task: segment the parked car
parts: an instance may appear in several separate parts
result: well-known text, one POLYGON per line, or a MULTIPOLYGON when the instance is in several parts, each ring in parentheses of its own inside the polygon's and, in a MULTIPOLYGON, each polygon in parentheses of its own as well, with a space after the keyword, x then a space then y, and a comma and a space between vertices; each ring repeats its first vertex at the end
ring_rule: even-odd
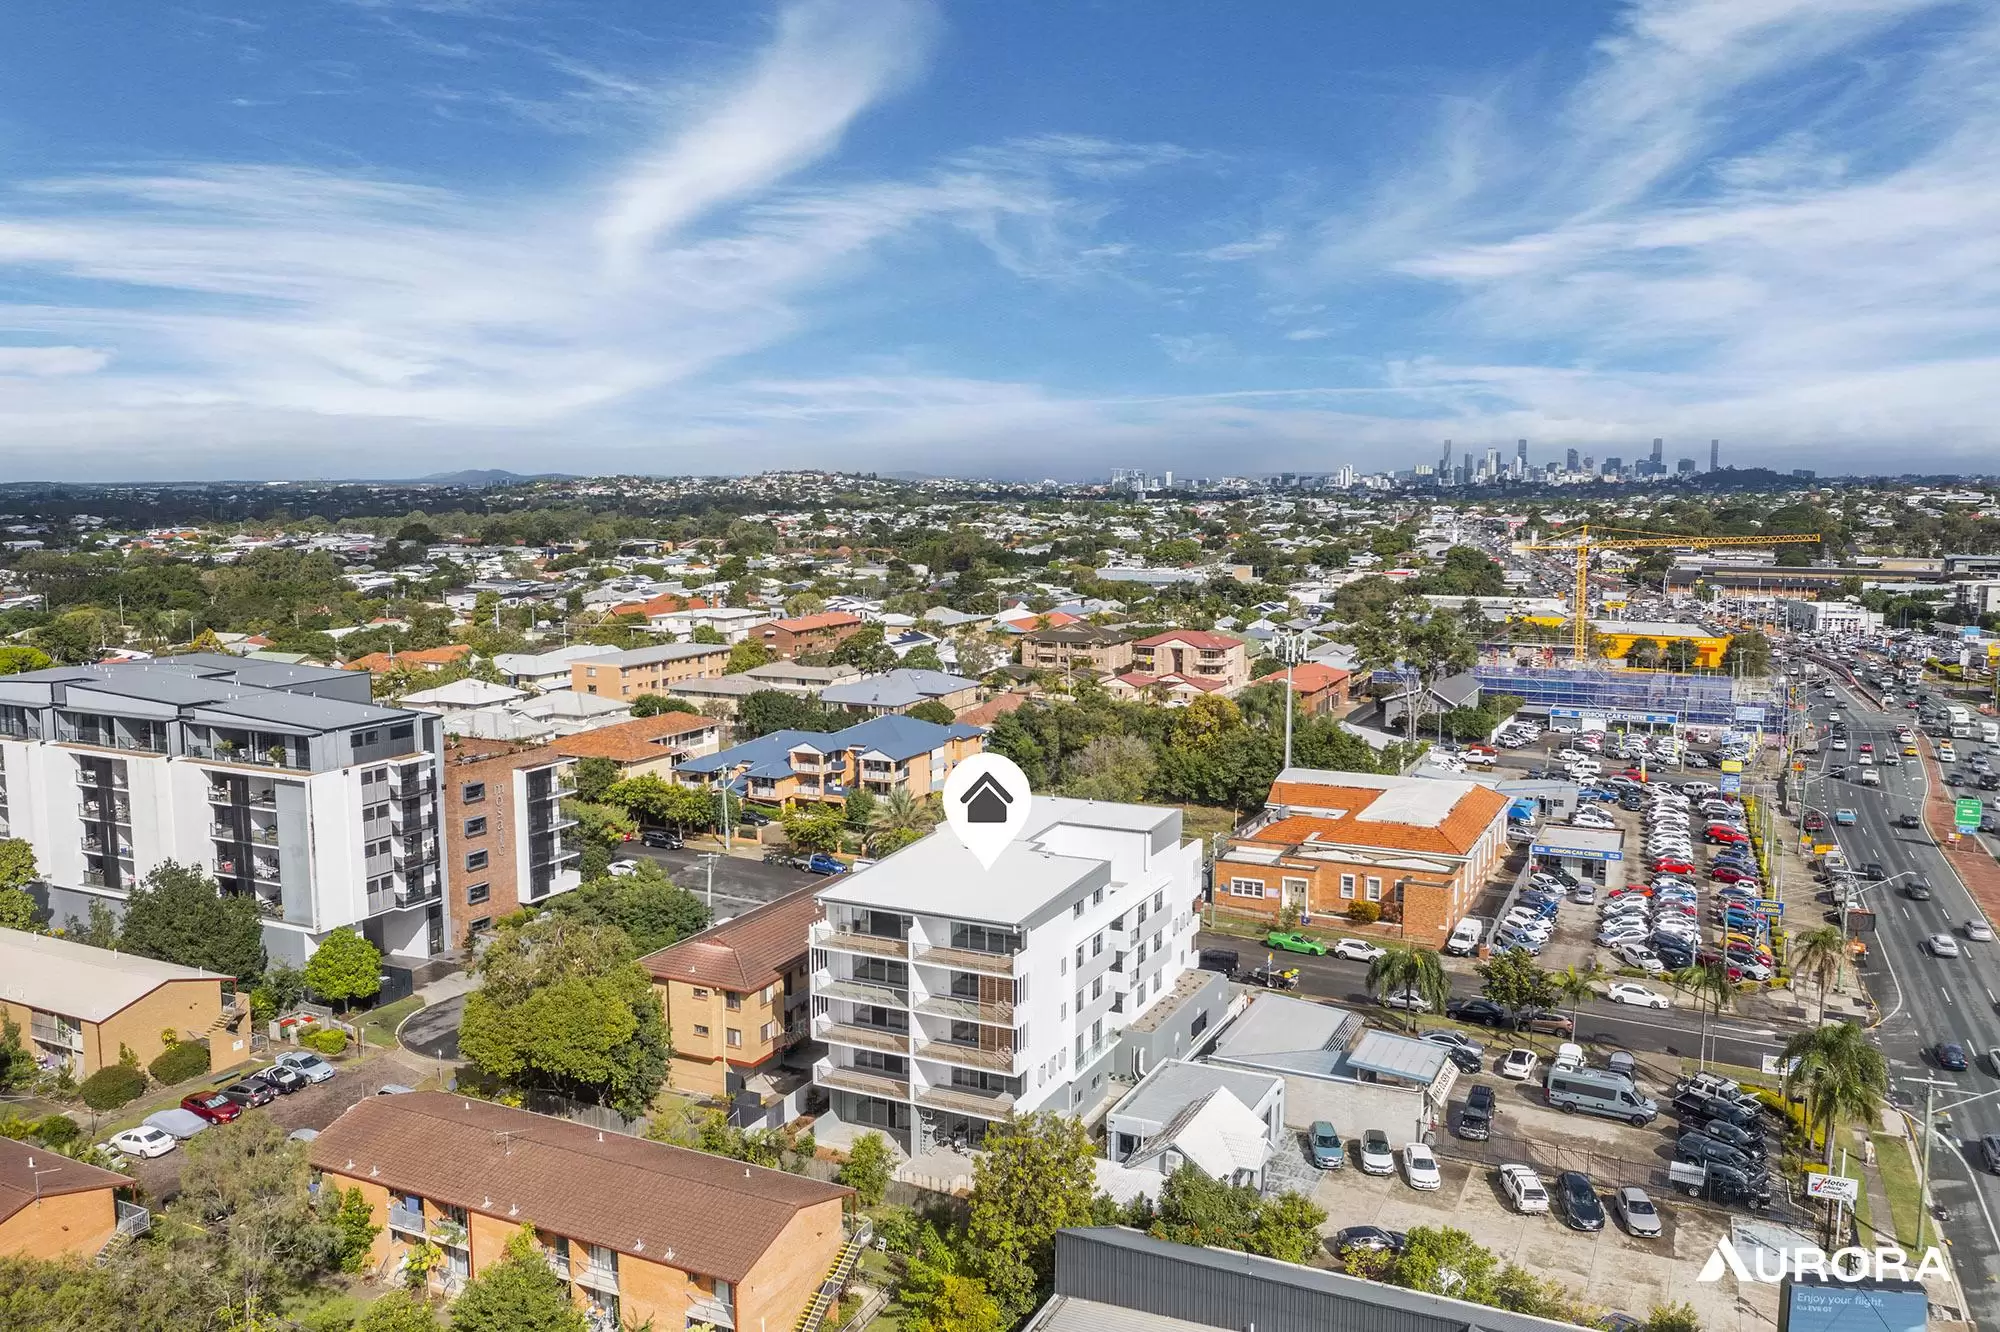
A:
POLYGON ((173 1151, 178 1145, 179 1139, 161 1129, 147 1125, 112 1134, 106 1143, 109 1148, 125 1155, 145 1159, 155 1158, 173 1151))
POLYGON ((1517 1025, 1521 1028, 1539 1034, 1566 1036, 1573 1034, 1574 1024, 1570 1016, 1549 1010, 1532 1010, 1522 1015, 1517 1025))
POLYGON ((1560 1203, 1563 1219, 1570 1228, 1583 1231, 1601 1231, 1605 1224, 1605 1211, 1593 1185, 1587 1175, 1576 1171, 1566 1171, 1557 1176, 1555 1194, 1560 1203))
POLYGON ((1283 951, 1316 956, 1325 956, 1329 949, 1323 942, 1294 931, 1290 932, 1273 930, 1266 934, 1264 941, 1267 947, 1283 951))
POLYGON ((1534 1168, 1524 1164, 1502 1164, 1498 1169, 1501 1184, 1515 1210, 1522 1214, 1547 1214, 1550 1209, 1549 1196, 1534 1168))
POLYGON ((1485 1140, 1490 1136, 1492 1120, 1496 1112, 1496 1096, 1493 1088, 1486 1084, 1475 1084, 1468 1093, 1457 1122, 1457 1136, 1470 1140, 1485 1140))
POLYGON ((1198 968, 1217 972, 1232 978, 1236 976, 1240 967, 1240 955, 1236 950, 1211 948, 1201 950, 1198 957, 1198 968))
POLYGON ((1376 1175, 1389 1175, 1395 1172, 1395 1159, 1387 1134, 1377 1128, 1363 1131, 1360 1141, 1360 1168, 1365 1173, 1376 1175))
POLYGON ((233 1121, 242 1114, 243 1107, 219 1092, 208 1091, 191 1093, 182 1099, 178 1107, 215 1124, 224 1124, 233 1121))
POLYGON ((1510 1016, 1505 1008, 1493 1000, 1481 997, 1453 1001, 1447 1005, 1447 1015, 1463 1022, 1498 1027, 1509 1025, 1510 1016))
POLYGON ((277 1092, 272 1086, 259 1076, 253 1075, 220 1089, 219 1093, 242 1108, 254 1108, 268 1104, 275 1099, 277 1092))
POLYGON ((1501 1076, 1517 1080, 1526 1080, 1532 1076, 1539 1060, 1533 1050, 1518 1048, 1508 1052, 1499 1064, 1497 1071, 1501 1076))
POLYGON ((1407 1243, 1406 1233, 1371 1225, 1358 1225, 1339 1230, 1328 1244, 1336 1255, 1357 1251, 1402 1253, 1407 1243))
POLYGON ((663 849, 684 849, 684 840, 682 834, 676 829, 644 829, 640 835, 640 841, 645 846, 663 849))
POLYGON ((311 1083, 321 1083, 331 1080, 336 1074, 334 1067, 315 1053, 308 1051, 288 1051, 279 1055, 273 1063, 277 1065, 290 1068, 303 1076, 311 1083))
POLYGON ((1343 1142, 1332 1124, 1323 1120, 1314 1122, 1309 1129, 1307 1139, 1311 1159, 1314 1166, 1323 1170, 1343 1168, 1345 1161, 1345 1151, 1343 1142))
POLYGON ((1620 981, 1611 983, 1606 989, 1606 997, 1612 1002, 1655 1009, 1666 1009, 1670 1007, 1670 1001, 1667 996, 1645 986, 1632 982, 1620 981))
POLYGON ((1386 953, 1386 948, 1357 938, 1340 938, 1333 946, 1332 950, 1333 955, 1352 960, 1363 962, 1370 962, 1386 953))
POLYGON ((1659 1211, 1642 1188, 1627 1186, 1619 1189, 1614 1196, 1614 1207, 1628 1234, 1636 1238, 1659 1238, 1663 1232, 1659 1211))
POLYGON ((1405 1178, 1409 1186, 1420 1191, 1434 1191, 1441 1188, 1441 1173, 1436 1158, 1429 1147, 1419 1142, 1410 1142, 1403 1148, 1403 1158, 1405 1178))
POLYGON ((257 1075, 280 1095, 290 1095, 310 1085, 308 1079, 296 1069, 284 1064, 276 1064, 257 1075))

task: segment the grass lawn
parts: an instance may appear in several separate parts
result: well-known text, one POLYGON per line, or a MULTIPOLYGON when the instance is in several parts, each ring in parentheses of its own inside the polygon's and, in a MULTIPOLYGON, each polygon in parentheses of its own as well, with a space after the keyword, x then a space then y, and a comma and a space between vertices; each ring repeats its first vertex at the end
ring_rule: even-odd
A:
POLYGON ((1906 1246, 1915 1246, 1922 1204, 1916 1169, 1904 1138, 1876 1133, 1873 1137, 1878 1166, 1888 1198, 1898 1242, 1906 1246))
POLYGON ((1190 804, 1179 805, 1183 815, 1183 837, 1200 838, 1212 846, 1215 834, 1227 835, 1234 829, 1239 817, 1233 809, 1190 804))
POLYGON ((357 1025, 361 1028, 369 1045, 386 1048, 395 1045, 395 1029, 408 1016, 425 1005, 421 996, 413 994, 392 1003, 380 1006, 371 1010, 361 1018, 357 1025))

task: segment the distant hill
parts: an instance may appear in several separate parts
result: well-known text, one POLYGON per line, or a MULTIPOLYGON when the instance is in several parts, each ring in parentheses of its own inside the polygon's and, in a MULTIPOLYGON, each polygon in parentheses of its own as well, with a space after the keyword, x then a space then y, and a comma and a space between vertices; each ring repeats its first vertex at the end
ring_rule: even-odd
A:
POLYGON ((544 480, 567 480, 576 478, 569 474, 550 473, 527 475, 514 473, 503 469, 468 469, 459 471, 425 475, 414 479, 417 483, 476 488, 544 480))

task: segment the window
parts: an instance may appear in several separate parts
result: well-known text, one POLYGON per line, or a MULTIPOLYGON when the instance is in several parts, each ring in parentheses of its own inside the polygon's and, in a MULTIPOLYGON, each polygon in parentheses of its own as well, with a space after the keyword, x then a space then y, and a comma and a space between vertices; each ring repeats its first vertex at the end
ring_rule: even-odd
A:
POLYGON ((1080 1013, 1087 1003, 1087 995, 1085 990, 1080 989, 1076 992, 1075 999, 1076 1006, 1080 1013))
POLYGON ((486 882, 479 882, 469 886, 467 890, 467 904, 476 904, 483 903, 489 900, 490 892, 490 885, 486 882))
POLYGON ((369 858, 376 858, 387 856, 391 853, 391 843, 389 839, 382 839, 365 845, 364 855, 369 858))
POLYGON ((1382 881, 1380 877, 1374 876, 1368 876, 1366 883, 1366 900, 1373 902, 1380 902, 1382 893, 1382 881))
POLYGON ((1104 949, 1104 937, 1101 932, 1092 938, 1092 957, 1100 955, 1104 949))
POLYGON ((1101 905, 1104 899, 1105 888, 1100 887, 1093 893, 1092 905, 1101 905))
POLYGON ((742 1043, 740 1030, 735 1028, 726 1028, 726 1044, 732 1048, 740 1048, 742 1043))
POLYGON ((1081 969, 1085 959, 1085 950, 1084 945, 1078 944, 1075 950, 1075 963, 1081 969))
POLYGON ((468 782, 462 788, 462 800, 466 805, 484 802, 486 792, 485 783, 481 782, 468 782))
POLYGON ((351 745, 355 752, 374 744, 378 741, 380 732, 374 730, 364 730, 351 733, 351 745))
POLYGON ((1073 918, 1081 918, 1084 914, 1086 903, 1080 898, 1073 906, 1072 912, 1073 918))
POLYGON ((742 1006, 742 996, 734 992, 725 992, 725 1008, 730 1011, 740 1011, 742 1006))
POLYGON ((1091 992, 1091 997, 1094 1000, 1102 996, 1103 990, 1103 979, 1101 976, 1092 981, 1091 992))
POLYGON ((1153 903, 1154 911, 1159 911, 1164 909, 1164 889, 1156 891, 1153 903))
POLYGON ((767 1044, 771 1041, 774 1033, 774 1024, 766 1022, 760 1029, 759 1034, 760 1041, 767 1044))
POLYGON ((707 1000, 710 996, 710 992, 707 988, 699 987, 692 988, 692 998, 700 1000, 707 1000))
POLYGON ((469 933, 476 935, 489 930, 492 922, 490 917, 482 917, 472 921, 469 927, 469 933))
POLYGON ((487 831, 487 819, 483 816, 472 818, 464 820, 464 837, 473 837, 484 836, 487 831))
POLYGON ((775 985, 767 985, 760 993, 760 1002, 767 1007, 771 1003, 775 989, 775 985))
POLYGON ((483 849, 468 853, 465 857, 465 868, 469 871, 477 871, 487 868, 490 853, 483 849))
POLYGON ((1229 890, 1231 895, 1237 897, 1261 899, 1265 892, 1265 884, 1260 880, 1241 878, 1231 878, 1229 890))
POLYGON ((364 808, 364 820, 373 821, 389 818, 390 813, 389 804, 382 802, 364 808))
POLYGON ((1351 900, 1355 898, 1356 892, 1356 876, 1352 874, 1341 874, 1340 879, 1340 895, 1342 899, 1351 900))
POLYGON ((710 1035, 710 1030, 708 1026, 700 1024, 694 1024, 693 1029, 695 1036, 706 1038, 710 1035))
POLYGON ((389 737, 391 741, 398 741, 407 742, 412 740, 414 736, 414 723, 408 723, 390 726, 389 737))

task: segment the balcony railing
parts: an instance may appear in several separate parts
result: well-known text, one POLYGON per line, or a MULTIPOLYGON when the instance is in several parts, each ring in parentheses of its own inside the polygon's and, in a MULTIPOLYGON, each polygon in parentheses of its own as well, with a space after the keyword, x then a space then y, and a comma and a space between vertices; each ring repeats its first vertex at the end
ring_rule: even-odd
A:
POLYGON ((841 999, 893 1008, 908 1008, 910 1000, 909 989, 886 984, 850 978, 836 978, 829 972, 822 970, 814 974, 811 989, 815 996, 833 999, 841 999))
POLYGON ((908 1100, 910 1090, 907 1077, 881 1071, 842 1066, 827 1060, 820 1060, 814 1066, 814 1081, 820 1085, 894 1100, 908 1100))
POLYGON ((1015 1008, 1011 1002, 976 1000, 945 994, 927 996, 917 1004, 916 1011, 920 1014, 1010 1027, 1014 1025, 1015 1008))
POLYGON ((1005 1119, 1014 1107, 1016 1097, 1009 1093, 989 1093, 967 1088, 947 1086, 932 1086, 919 1089, 916 1099, 920 1105, 994 1120, 1005 1119))
POLYGON ((122 1200, 115 1200, 115 1234, 125 1237, 135 1237, 149 1233, 151 1226, 151 1215, 149 1210, 142 1206, 122 1200))
POLYGON ((919 946, 915 954, 915 961, 924 964, 980 973, 1008 976, 1016 975, 1022 954, 1003 954, 943 946, 919 946))
POLYGON ((945 1040, 927 1040, 918 1047, 917 1054, 919 1058, 951 1065, 1007 1073, 1015 1072, 1016 1053, 1010 1050, 991 1049, 945 1040))
POLYGON ((599 1265, 585 1261, 580 1262, 573 1259, 571 1265, 571 1281, 591 1289, 614 1294, 619 1290, 618 1272, 615 1267, 599 1265))
POLYGON ((96 770, 83 766, 77 770, 77 781, 79 785, 89 789, 96 790, 107 786, 116 791, 129 791, 129 777, 115 776, 107 781, 102 778, 96 770))
POLYGON ((830 1044, 853 1046, 887 1053, 908 1054, 910 1033, 866 1024, 844 1023, 824 1015, 813 1020, 812 1030, 815 1037, 830 1044))
POLYGON ((909 955, 909 940, 852 932, 835 927, 829 922, 814 922, 811 928, 810 940, 813 945, 839 951, 861 953, 874 956, 904 958, 909 955))
POLYGON ((31 1036, 35 1042, 48 1046, 79 1051, 83 1049, 83 1039, 81 1028, 61 1021, 49 1021, 38 1015, 31 1018, 31 1036))
POLYGON ((425 1234, 425 1221, 421 1208, 410 1208, 393 1204, 388 1209, 388 1225, 391 1230, 420 1235, 425 1234))
POLYGON ((686 1311, 689 1326, 707 1324, 718 1329, 731 1329, 735 1327, 733 1306, 699 1294, 691 1294, 686 1311))

